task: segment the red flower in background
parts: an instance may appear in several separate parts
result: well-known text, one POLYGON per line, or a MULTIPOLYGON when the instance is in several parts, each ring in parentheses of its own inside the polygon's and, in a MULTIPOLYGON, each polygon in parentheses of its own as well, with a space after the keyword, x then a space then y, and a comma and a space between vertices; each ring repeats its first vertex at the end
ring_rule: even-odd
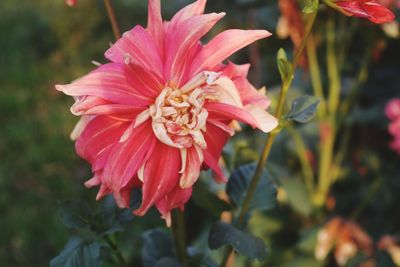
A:
POLYGON ((393 13, 386 7, 373 0, 347 0, 345 1, 337 1, 334 3, 343 10, 346 15, 359 17, 368 19, 374 23, 380 24, 389 22, 393 21, 395 17, 393 13))
POLYGON ((65 0, 65 4, 71 7, 76 6, 76 5, 78 1, 79 0, 65 0))
POLYGON ((221 64, 224 60, 238 50, 257 40, 270 36, 269 32, 262 30, 226 30, 204 45, 199 41, 226 13, 203 14, 206 0, 200 0, 182 9, 168 22, 162 22, 160 0, 149 0, 149 16, 147 29, 137 26, 123 35, 104 55, 110 62, 68 85, 57 85, 57 89, 77 99, 70 111, 82 117, 74 132, 77 153, 92 164, 93 178, 86 182, 87 187, 100 186, 97 199, 112 193, 119 207, 129 207, 132 188, 142 187, 142 205, 133 213, 143 216, 154 204, 166 220, 170 223, 170 211, 175 208, 183 208, 191 195, 193 185, 198 178, 202 168, 211 168, 216 174, 217 182, 227 181, 218 163, 223 147, 234 131, 230 124, 234 120, 242 121, 265 132, 272 131, 277 125, 277 120, 265 111, 271 102, 263 92, 257 91, 247 80, 249 65, 221 64))

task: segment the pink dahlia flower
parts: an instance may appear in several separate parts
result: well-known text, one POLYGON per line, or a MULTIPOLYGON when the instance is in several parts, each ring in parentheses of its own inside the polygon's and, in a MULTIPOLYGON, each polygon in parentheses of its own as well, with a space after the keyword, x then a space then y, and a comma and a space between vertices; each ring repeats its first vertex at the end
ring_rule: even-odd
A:
POLYGON ((369 19, 372 23, 380 24, 390 22, 395 19, 395 15, 386 7, 382 5, 374 0, 341 0, 334 3, 341 8, 347 16, 348 15, 363 18, 369 19))
POLYGON ((79 0, 65 0, 65 4, 71 7, 76 6, 78 1, 79 0))
POLYGON ((142 205, 133 212, 137 215, 144 215, 154 204, 168 223, 170 219, 170 211, 175 208, 183 208, 191 195, 193 185, 198 178, 202 168, 211 168, 215 173, 217 182, 227 181, 218 163, 222 148, 234 131, 230 125, 233 120, 241 121, 268 133, 277 126, 277 120, 266 111, 270 103, 264 92, 258 91, 247 80, 249 65, 222 64, 224 60, 238 50, 257 40, 270 36, 269 32, 262 30, 226 30, 204 45, 199 41, 226 13, 203 14, 206 0, 199 0, 183 8, 169 22, 163 22, 160 10, 160 0, 149 0, 149 15, 147 29, 137 26, 123 35, 104 55, 112 62, 103 65, 87 75, 67 85, 56 85, 57 89, 77 99, 70 111, 83 117, 73 132, 77 153, 92 164, 93 177, 84 184, 88 187, 101 186, 96 199, 112 193, 119 207, 129 207, 131 188, 142 187, 142 205))

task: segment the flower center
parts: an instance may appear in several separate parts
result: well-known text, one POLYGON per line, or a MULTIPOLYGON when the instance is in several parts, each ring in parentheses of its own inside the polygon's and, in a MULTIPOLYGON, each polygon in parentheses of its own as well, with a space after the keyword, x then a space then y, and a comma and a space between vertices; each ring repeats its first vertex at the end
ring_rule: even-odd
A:
POLYGON ((155 103, 149 109, 152 120, 152 127, 157 138, 162 142, 170 146, 176 147, 180 149, 187 148, 197 144, 200 148, 205 149, 206 145, 202 131, 205 131, 206 121, 208 114, 207 110, 203 108, 205 97, 203 89, 199 88, 186 93, 183 93, 180 89, 169 87, 165 87, 156 99, 155 103))

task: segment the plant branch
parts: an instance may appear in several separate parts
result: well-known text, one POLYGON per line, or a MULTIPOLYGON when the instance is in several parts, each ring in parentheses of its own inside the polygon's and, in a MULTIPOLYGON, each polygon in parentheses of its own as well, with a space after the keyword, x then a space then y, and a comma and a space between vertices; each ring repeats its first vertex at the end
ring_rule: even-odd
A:
POLYGON ((121 38, 121 34, 119 26, 117 21, 116 18, 113 6, 112 5, 111 0, 104 0, 105 5, 107 10, 108 15, 112 28, 115 39, 116 40, 120 39, 121 38))
POLYGON ((175 242, 176 249, 179 260, 184 266, 188 266, 188 257, 186 247, 186 231, 185 226, 184 213, 182 212, 178 209, 174 209, 172 212, 172 229, 175 242))

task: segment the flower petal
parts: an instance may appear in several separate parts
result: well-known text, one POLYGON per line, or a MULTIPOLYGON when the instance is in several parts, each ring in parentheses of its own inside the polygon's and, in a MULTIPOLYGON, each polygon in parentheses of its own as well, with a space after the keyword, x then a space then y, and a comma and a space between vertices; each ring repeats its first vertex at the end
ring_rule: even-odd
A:
POLYGON ((227 181, 227 178, 225 176, 218 163, 218 161, 221 156, 222 150, 228 140, 230 136, 228 133, 211 123, 207 123, 207 130, 204 134, 205 139, 207 144, 207 149, 203 150, 204 160, 204 165, 212 169, 216 174, 216 178, 217 182, 222 183, 227 181))
POLYGON ((186 165, 185 166, 184 170, 180 178, 180 182, 179 184, 181 188, 187 188, 192 187, 192 185, 196 182, 200 175, 201 166, 203 162, 203 154, 201 148, 195 145, 185 150, 187 151, 185 159, 187 161, 181 163, 186 165))
POLYGON ((143 106, 147 106, 152 103, 152 99, 141 96, 128 82, 125 73, 125 66, 121 64, 109 63, 101 66, 87 75, 77 80, 70 84, 64 85, 56 85, 56 89, 63 92, 68 95, 77 97, 88 96, 94 96, 111 102, 121 104, 127 104, 139 107, 143 106))
POLYGON ((160 142, 156 142, 156 145, 154 149, 158 153, 153 153, 149 159, 145 163, 144 171, 142 197, 142 203, 141 207, 134 211, 134 214, 141 216, 145 214, 150 207, 168 194, 178 185, 179 179, 179 171, 181 167, 181 157, 178 149, 166 145, 160 142))
POLYGON ((156 206, 159 211, 162 215, 162 216, 167 222, 167 226, 170 227, 171 225, 171 215, 170 213, 172 209, 179 208, 182 210, 184 209, 184 205, 190 198, 192 194, 192 187, 191 187, 184 189, 178 186, 176 186, 172 191, 163 197, 158 201, 157 200, 156 206))
POLYGON ((161 7, 160 0, 149 0, 148 3, 148 17, 147 30, 152 37, 160 52, 164 51, 164 44, 163 40, 164 36, 164 28, 161 13, 161 7))
POLYGON ((276 127, 278 123, 276 119, 264 110, 256 106, 252 105, 248 105, 244 109, 234 106, 221 103, 211 102, 204 105, 209 112, 209 119, 230 120, 238 120, 246 123, 265 132, 269 132, 276 127))
POLYGON ((193 57, 198 51, 200 38, 206 34, 226 13, 210 13, 212 14, 200 15, 189 18, 183 21, 171 21, 168 26, 165 39, 166 49, 165 67, 164 72, 166 80, 171 80, 178 86, 183 85, 180 83, 188 81, 184 76, 186 69, 188 69, 193 57))
POLYGON ((190 71, 190 75, 196 74, 203 70, 211 70, 224 60, 237 51, 246 46, 257 40, 267 37, 271 35, 268 31, 262 30, 228 30, 219 34, 203 47, 201 51, 197 55, 194 60, 190 71))
MULTIPOLYGON (((135 128, 125 142, 115 144, 111 151, 107 162, 104 168, 103 174, 104 182, 112 189, 114 193, 119 193, 124 187, 131 186, 134 177, 148 155, 149 155, 153 152, 156 142, 156 138, 152 133, 150 120, 135 128)), ((125 203, 118 203, 120 206, 125 203)))
POLYGON ((175 22, 179 21, 180 22, 190 18, 194 16, 203 14, 204 12, 205 6, 207 1, 205 0, 198 0, 193 3, 183 8, 175 14, 173 18, 172 17, 171 22, 175 22))
POLYGON ((84 129, 77 140, 75 144, 76 150, 78 155, 85 159, 93 164, 98 159, 100 155, 105 153, 108 154, 109 150, 106 150, 117 143, 120 137, 127 127, 128 127, 129 123, 124 123, 120 121, 107 116, 97 116, 90 121, 84 129))
POLYGON ((128 60, 149 70, 151 70, 161 77, 162 75, 163 66, 158 47, 157 46, 153 39, 146 30, 142 27, 138 25, 131 30, 124 33, 122 38, 121 38, 110 48, 105 52, 105 57, 111 61, 117 63, 124 64, 128 60))
POLYGON ((222 75, 226 76, 232 80, 240 94, 243 104, 243 105, 254 104, 258 105, 264 109, 268 108, 271 102, 265 94, 265 89, 258 90, 248 81, 247 77, 250 66, 250 64, 239 65, 229 62, 227 66, 222 70, 222 75))

